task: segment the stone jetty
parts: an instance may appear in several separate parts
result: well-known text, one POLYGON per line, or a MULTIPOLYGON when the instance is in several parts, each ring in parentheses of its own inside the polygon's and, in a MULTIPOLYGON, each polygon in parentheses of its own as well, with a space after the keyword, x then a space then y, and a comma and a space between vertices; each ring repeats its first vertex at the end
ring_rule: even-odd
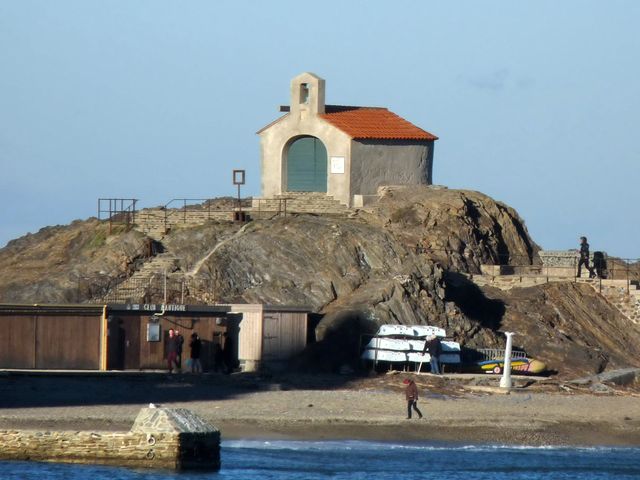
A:
POLYGON ((130 431, 126 432, 51 431, 7 430, 0 431, 0 459, 87 464, 99 464, 180 470, 218 470, 220 466, 220 431, 189 410, 160 408, 151 406, 140 411, 130 431))

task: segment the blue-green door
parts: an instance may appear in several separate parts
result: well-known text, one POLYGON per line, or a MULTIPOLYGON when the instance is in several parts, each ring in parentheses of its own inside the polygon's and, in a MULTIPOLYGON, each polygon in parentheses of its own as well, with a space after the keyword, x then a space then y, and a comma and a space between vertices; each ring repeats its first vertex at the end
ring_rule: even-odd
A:
POLYGON ((327 192, 327 152, 325 147, 321 141, 314 137, 307 136, 298 138, 289 146, 287 157, 287 191, 327 192))

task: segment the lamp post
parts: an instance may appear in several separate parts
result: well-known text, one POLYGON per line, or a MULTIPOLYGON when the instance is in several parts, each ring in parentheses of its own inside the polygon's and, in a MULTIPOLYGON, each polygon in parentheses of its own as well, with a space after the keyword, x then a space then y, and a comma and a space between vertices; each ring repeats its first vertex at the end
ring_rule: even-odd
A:
POLYGON ((505 332, 506 338, 506 344, 504 356, 503 371, 503 375, 500 381, 500 387, 503 388, 509 389, 512 387, 511 374, 511 366, 512 344, 512 338, 515 332, 505 332))

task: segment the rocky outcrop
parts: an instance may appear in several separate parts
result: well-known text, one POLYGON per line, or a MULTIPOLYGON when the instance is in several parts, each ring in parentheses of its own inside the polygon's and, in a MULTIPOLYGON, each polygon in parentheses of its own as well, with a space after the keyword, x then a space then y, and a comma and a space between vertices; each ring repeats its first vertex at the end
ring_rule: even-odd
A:
MULTIPOLYGON (((542 360, 551 371, 570 378, 611 369, 640 366, 640 347, 637 340, 640 336, 640 328, 624 316, 588 285, 569 282, 556 282, 528 288, 513 288, 507 291, 485 286, 481 291, 476 285, 459 283, 453 290, 457 291, 456 310, 460 309, 465 319, 476 320, 475 325, 482 325, 492 332, 514 331, 514 349, 524 350, 532 357, 542 360), (476 290, 478 296, 466 296, 463 292, 476 290)), ((487 346, 504 347, 504 335, 491 336, 484 332, 467 337, 466 347, 487 346)), ((465 320, 453 320, 452 331, 465 324, 465 320)))
POLYGON ((124 230, 120 227, 115 227, 110 235, 108 225, 95 219, 83 221, 78 220, 67 226, 46 227, 37 232, 12 241, 0 251, 0 303, 79 303, 101 295, 132 273, 137 261, 142 261, 145 254, 145 237, 137 232, 124 230))
POLYGON ((537 253, 540 249, 530 238, 524 222, 514 209, 479 192, 462 190, 452 190, 435 186, 417 187, 382 187, 380 201, 369 209, 385 227, 404 243, 414 247, 449 270, 479 273, 481 264, 526 265, 540 262, 537 253))
MULTIPOLYGON (((592 289, 563 284, 511 289, 508 293, 471 283, 465 274, 479 271, 482 263, 538 264, 538 247, 529 237, 524 223, 513 209, 478 192, 429 187, 386 187, 378 204, 337 217, 304 214, 240 223, 210 221, 204 225, 172 228, 159 247, 177 258, 170 280, 181 283, 176 290, 185 303, 241 302, 304 306, 321 318, 315 329, 317 341, 297 363, 302 367, 330 370, 356 360, 361 335, 375 331, 383 323, 439 325, 467 348, 504 346, 504 330, 516 331, 515 345, 547 363, 553 370, 575 376, 597 373, 606 368, 640 365, 637 330, 626 326, 617 311, 592 289)), ((63 227, 52 227, 14 241, 0 251, 0 302, 33 303, 87 301, 129 277, 148 256, 148 239, 138 232, 117 232, 107 236, 107 226, 93 219, 63 227)), ((163 302, 161 289, 146 293, 150 302, 163 302)))

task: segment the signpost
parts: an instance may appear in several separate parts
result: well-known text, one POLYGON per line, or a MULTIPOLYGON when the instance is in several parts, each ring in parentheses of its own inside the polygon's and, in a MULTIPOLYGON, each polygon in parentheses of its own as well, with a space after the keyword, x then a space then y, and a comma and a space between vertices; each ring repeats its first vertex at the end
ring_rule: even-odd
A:
POLYGON ((234 215, 234 221, 245 221, 245 216, 242 211, 241 198, 240 190, 241 186, 245 184, 245 170, 239 170, 233 169, 233 184, 237 186, 237 210, 234 215))

